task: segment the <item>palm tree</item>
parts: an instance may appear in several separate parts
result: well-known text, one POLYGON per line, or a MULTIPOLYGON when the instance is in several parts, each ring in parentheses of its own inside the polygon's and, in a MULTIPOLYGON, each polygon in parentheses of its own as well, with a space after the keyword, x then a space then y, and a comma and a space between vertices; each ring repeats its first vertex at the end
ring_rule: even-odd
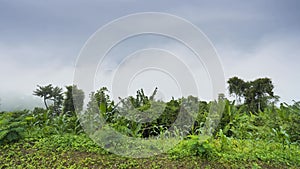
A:
POLYGON ((37 85, 38 87, 34 92, 33 90, 33 95, 37 96, 42 97, 46 108, 48 110, 49 108, 47 104, 47 100, 51 98, 52 96, 52 92, 53 88, 52 84, 50 84, 46 86, 41 86, 37 85))

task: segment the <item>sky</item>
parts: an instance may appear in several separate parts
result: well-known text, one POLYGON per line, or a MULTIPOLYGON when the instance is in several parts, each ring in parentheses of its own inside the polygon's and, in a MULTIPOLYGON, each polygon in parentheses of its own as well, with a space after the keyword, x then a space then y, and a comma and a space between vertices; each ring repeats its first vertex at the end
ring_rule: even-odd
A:
MULTIPOLYGON (((35 106, 42 106, 41 99, 32 95, 37 85, 46 85, 50 83, 56 86, 64 87, 73 83, 75 67, 78 55, 88 39, 101 27, 118 18, 138 12, 160 12, 172 14, 187 20, 196 26, 206 35, 217 51, 224 73, 225 80, 236 75, 245 80, 253 80, 260 77, 268 77, 272 79, 275 87, 274 92, 281 97, 279 101, 290 103, 294 100, 299 101, 300 97, 299 87, 300 83, 299 67, 300 63, 300 52, 299 48, 300 40, 300 2, 296 0, 281 1, 277 0, 258 0, 246 1, 232 0, 224 1, 218 0, 207 1, 195 0, 187 1, 171 0, 167 1, 101 0, 92 0, 88 1, 80 0, 47 1, 29 0, 25 1, 19 0, 0 0, 0 110, 5 110, 25 108, 31 108, 35 106)), ((176 42, 163 37, 145 36, 130 39, 122 46, 111 51, 106 62, 110 65, 117 65, 121 63, 125 53, 129 54, 139 49, 152 47, 166 49, 180 55, 182 60, 186 61, 190 59, 188 52, 176 42)), ((176 81, 166 74, 152 70, 142 74, 137 73, 136 78, 131 79, 131 83, 128 87, 129 93, 140 87, 145 87, 148 94, 152 89, 152 85, 158 85, 162 88, 159 97, 168 98, 172 92, 176 95, 180 95, 180 88, 176 87, 176 81), (156 84, 151 80, 147 80, 155 77, 156 84)), ((203 99, 210 99, 209 94, 204 91, 211 90, 208 76, 204 72, 203 66, 194 65, 193 71, 198 71, 200 77, 203 72, 203 78, 196 81, 204 81, 203 88, 203 99)), ((95 77, 96 85, 105 85, 112 73, 100 71, 95 77)), ((135 65, 127 64, 127 70, 135 65)))

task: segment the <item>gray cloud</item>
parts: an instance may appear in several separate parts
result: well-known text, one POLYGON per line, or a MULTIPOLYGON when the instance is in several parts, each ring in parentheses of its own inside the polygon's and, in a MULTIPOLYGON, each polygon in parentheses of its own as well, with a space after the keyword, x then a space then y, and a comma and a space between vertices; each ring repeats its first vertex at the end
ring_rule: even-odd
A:
POLYGON ((292 100, 300 100, 300 96, 297 91, 300 85, 299 75, 297 72, 299 73, 300 53, 297 49, 300 42, 300 33, 291 32, 288 34, 273 34, 266 36, 259 41, 254 50, 250 52, 246 52, 242 50, 236 48, 224 47, 219 46, 219 51, 221 56, 227 59, 223 59, 223 63, 225 72, 227 78, 237 75, 247 80, 252 80, 259 77, 269 77, 273 80, 275 87, 275 93, 281 96, 281 101, 285 101, 291 103, 292 100))
MULTIPOLYGON (((299 52, 298 47, 300 35, 300 10, 299 12, 300 2, 296 0, 280 1, 267 0, 241 1, 234 0, 230 1, 191 1, 187 2, 179 1, 135 1, 131 0, 105 1, 94 1, 72 0, 60 1, 56 0, 44 2, 35 0, 22 1, 18 0, 2 0, 0 4, 0 70, 1 74, 0 93, 1 102, 5 105, 4 92, 11 91, 22 94, 30 95, 37 84, 44 84, 51 83, 62 86, 72 83, 72 77, 77 56, 85 41, 100 27, 116 18, 132 13, 150 11, 171 13, 187 19, 200 28, 212 41, 219 53, 227 78, 234 75, 238 75, 246 79, 251 79, 262 76, 269 76, 274 80, 277 94, 283 97, 281 101, 300 100, 297 90, 300 82, 298 74, 299 68, 299 52)), ((162 42, 162 46, 180 53, 180 49, 175 44, 162 42)), ((112 63, 118 64, 119 60, 110 59, 112 63)), ((116 55, 122 55, 122 53, 115 52, 116 55)), ((134 41, 131 45, 138 45, 134 41)))

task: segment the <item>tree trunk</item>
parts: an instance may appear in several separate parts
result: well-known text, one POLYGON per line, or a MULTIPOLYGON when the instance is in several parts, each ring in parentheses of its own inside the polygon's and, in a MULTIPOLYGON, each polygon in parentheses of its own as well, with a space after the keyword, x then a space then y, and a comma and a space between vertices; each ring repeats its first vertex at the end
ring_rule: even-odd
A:
POLYGON ((44 103, 47 110, 49 109, 45 98, 44 99, 44 103))

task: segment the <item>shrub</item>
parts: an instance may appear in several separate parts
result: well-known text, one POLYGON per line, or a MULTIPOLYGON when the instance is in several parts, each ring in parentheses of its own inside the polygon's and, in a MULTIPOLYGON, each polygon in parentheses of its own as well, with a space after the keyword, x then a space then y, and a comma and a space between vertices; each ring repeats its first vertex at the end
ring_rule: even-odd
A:
POLYGON ((28 112, 26 111, 22 111, 18 112, 4 112, 1 114, 0 115, 0 145, 18 141, 24 137, 25 126, 26 122, 23 121, 24 117, 23 116, 28 112))

